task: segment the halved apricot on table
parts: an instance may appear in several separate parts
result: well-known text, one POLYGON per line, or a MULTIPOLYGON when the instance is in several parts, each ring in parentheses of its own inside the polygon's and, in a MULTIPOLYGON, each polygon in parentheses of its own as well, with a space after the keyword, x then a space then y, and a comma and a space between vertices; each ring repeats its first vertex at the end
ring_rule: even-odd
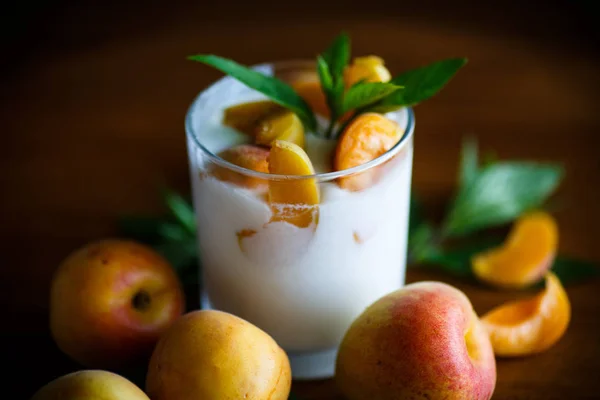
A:
MULTIPOLYGON (((403 131, 397 123, 378 113, 366 113, 357 117, 346 127, 337 143, 334 160, 334 170, 340 171, 364 164, 382 155, 392 148, 403 137, 403 131)), ((342 188, 353 191, 361 190, 370 186, 377 180, 379 171, 375 168, 361 173, 339 179, 338 183, 342 188)))
POLYGON ((570 321, 571 311, 569 299, 559 279, 551 272, 547 272, 545 276, 545 289, 533 297, 527 299, 510 302, 493 309, 482 317, 482 321, 489 333, 494 351, 496 355, 509 357, 514 356, 522 356, 542 352, 556 343, 564 334, 570 321))
MULTIPOLYGON (((269 200, 273 214, 272 221, 284 221, 302 228, 307 227, 316 222, 319 202, 319 188, 315 178, 303 178, 305 179, 273 180, 269 181, 269 200)), ((270 173, 275 174, 294 176, 314 175, 312 163, 302 148, 293 143, 276 139, 272 145, 270 152, 268 163, 270 173)))
MULTIPOLYGON (((258 146, 247 144, 242 144, 227 149, 217 154, 223 159, 231 163, 244 168, 259 172, 268 173, 269 169, 268 162, 269 150, 258 146)), ((246 175, 242 173, 214 164, 211 169, 211 172, 217 179, 230 182, 237 185, 252 189, 266 188, 267 184, 266 180, 246 175)))
POLYGON ((358 57, 353 60, 352 64, 346 67, 344 71, 344 83, 347 88, 362 80, 369 82, 387 82, 391 80, 391 75, 387 68, 384 66, 384 62, 382 58, 375 56, 367 56, 363 57, 358 57))
POLYGON ((262 120, 273 113, 284 109, 281 105, 269 100, 263 100, 259 101, 256 101, 238 104, 225 109, 222 123, 233 128, 249 135, 254 136, 257 125, 262 120))
POLYGON ((289 110, 282 110, 268 116, 258 123, 255 133, 255 142, 260 145, 270 146, 276 140, 282 140, 294 143, 300 147, 304 147, 304 130, 303 125, 299 117, 293 112, 289 110))
POLYGON ((472 269, 477 278, 491 285, 499 287, 518 288, 527 286, 541 279, 552 264, 556 253, 558 241, 558 229, 554 217, 544 212, 539 211, 526 214, 519 218, 513 227, 504 244, 497 248, 492 249, 476 255, 472 258, 472 269))

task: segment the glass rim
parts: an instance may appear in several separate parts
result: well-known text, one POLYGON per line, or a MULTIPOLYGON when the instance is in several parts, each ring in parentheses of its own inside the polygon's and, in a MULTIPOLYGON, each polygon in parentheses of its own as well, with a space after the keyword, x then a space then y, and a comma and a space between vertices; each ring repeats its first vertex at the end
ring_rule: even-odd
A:
MULTIPOLYGON (((361 173, 387 162, 403 149, 413 135, 415 127, 415 120, 413 108, 409 106, 402 107, 407 111, 407 118, 406 127, 403 135, 399 141, 390 149, 378 157, 363 164, 343 170, 311 174, 312 175, 296 175, 274 174, 256 171, 236 165, 220 157, 212 152, 202 144, 192 126, 192 114, 195 106, 206 92, 214 86, 220 83, 225 79, 236 79, 226 75, 213 82, 201 91, 194 99, 191 103, 186 114, 185 123, 186 134, 204 154, 211 162, 219 166, 250 177, 267 180, 297 180, 316 179, 320 181, 329 181, 361 173)), ((277 61, 251 65, 249 68, 256 69, 271 67, 292 67, 301 64, 307 65, 310 64, 315 65, 309 60, 299 60, 277 61)))

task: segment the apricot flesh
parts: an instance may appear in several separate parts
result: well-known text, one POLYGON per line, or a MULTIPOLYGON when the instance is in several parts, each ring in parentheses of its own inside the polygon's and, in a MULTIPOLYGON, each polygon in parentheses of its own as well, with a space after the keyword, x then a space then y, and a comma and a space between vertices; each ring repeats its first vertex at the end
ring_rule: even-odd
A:
POLYGON ((304 146, 304 129, 300 118, 293 112, 289 110, 283 110, 267 117, 259 123, 255 131, 255 142, 260 145, 270 146, 274 140, 282 140, 294 143, 303 148, 304 146))
MULTIPOLYGON (((259 172, 268 173, 269 169, 268 164, 269 150, 258 146, 248 144, 244 144, 225 149, 217 155, 227 161, 238 166, 251 170, 259 172)), ((246 175, 215 164, 211 168, 211 174, 220 180, 229 182, 242 187, 253 189, 266 189, 267 185, 266 180, 246 175)))
MULTIPOLYGON (((284 221, 302 228, 307 227, 316 222, 317 214, 317 209, 320 199, 318 184, 314 178, 306 178, 304 179, 278 180, 269 180, 269 200, 273 214, 272 221, 284 221)), ((293 143, 276 139, 272 145, 269 157, 269 173, 274 174, 296 176, 314 175, 314 169, 310 160, 302 148, 293 143)))
MULTIPOLYGON (((366 163, 379 157, 396 145, 403 135, 403 131, 396 122, 378 113, 365 113, 357 117, 346 127, 337 143, 334 158, 334 170, 339 171, 355 167, 366 163)), ((339 187, 352 191, 362 190, 372 185, 378 178, 378 169, 371 169, 361 173, 338 179, 339 187)))
POLYGON ((527 214, 519 218, 513 227, 504 244, 498 247, 473 256, 472 268, 475 275, 482 281, 494 286, 510 288, 521 288, 532 284, 540 280, 552 265, 558 247, 558 230, 556 222, 552 216, 540 211, 527 214))
POLYGON ((496 379, 496 365, 489 338, 466 295, 456 288, 442 282, 420 282, 410 284, 375 301, 350 326, 340 346, 336 364, 335 381, 347 400, 445 399, 487 400, 493 395, 496 379))
POLYGON ((325 95, 322 89, 320 82, 316 80, 300 80, 292 84, 293 89, 300 95, 315 113, 327 118, 330 117, 330 112, 325 95))
POLYGON ((352 64, 346 67, 344 71, 344 81, 347 88, 362 80, 369 82, 387 82, 391 80, 391 75, 388 69, 384 66, 384 62, 382 58, 375 56, 367 56, 363 57, 358 57, 354 59, 352 64))
POLYGON ((184 315, 163 335, 154 351, 149 364, 146 382, 146 391, 151 399, 156 400, 268 400, 288 400, 291 384, 291 371, 289 361, 285 353, 269 335, 254 325, 238 317, 228 313, 214 310, 199 310, 184 315))
POLYGON ((533 297, 506 303, 491 310, 482 317, 482 321, 489 334, 495 354, 504 357, 524 356, 544 351, 554 345, 565 333, 570 321, 571 309, 568 297, 559 279, 551 272, 547 272, 545 276, 545 289, 533 297))
POLYGON ((251 102, 243 103, 229 107, 224 110, 223 120, 223 124, 247 134, 253 136, 257 126, 260 121, 269 115, 273 113, 284 109, 281 105, 269 100, 262 100, 251 102))

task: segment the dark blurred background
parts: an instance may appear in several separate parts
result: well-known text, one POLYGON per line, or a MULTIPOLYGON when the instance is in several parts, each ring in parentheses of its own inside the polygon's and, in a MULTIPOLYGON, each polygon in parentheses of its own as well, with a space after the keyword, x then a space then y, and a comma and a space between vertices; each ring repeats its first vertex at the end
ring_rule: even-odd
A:
POLYGON ((454 186, 460 143, 466 134, 476 135, 482 148, 495 152, 499 157, 562 162, 569 175, 560 190, 561 248, 581 257, 599 261, 598 242, 600 235, 600 156, 596 136, 600 134, 600 105, 599 33, 594 2, 564 1, 529 2, 525 1, 328 1, 305 0, 293 2, 240 1, 64 1, 4 4, 0 16, 0 119, 3 127, 0 184, 0 213, 2 334, 10 344, 0 351, 2 362, 12 369, 3 384, 20 399, 45 382, 72 367, 57 351, 47 334, 47 296, 52 272, 68 252, 88 241, 115 234, 115 218, 124 212, 155 213, 163 209, 155 187, 161 178, 183 192, 189 187, 183 123, 184 114, 193 97, 220 74, 210 68, 184 60, 187 55, 201 52, 219 54, 247 64, 292 58, 314 58, 341 29, 351 33, 354 55, 376 54, 384 58, 393 73, 447 57, 468 56, 469 63, 437 97, 417 107, 414 187, 433 213, 439 213, 454 186))

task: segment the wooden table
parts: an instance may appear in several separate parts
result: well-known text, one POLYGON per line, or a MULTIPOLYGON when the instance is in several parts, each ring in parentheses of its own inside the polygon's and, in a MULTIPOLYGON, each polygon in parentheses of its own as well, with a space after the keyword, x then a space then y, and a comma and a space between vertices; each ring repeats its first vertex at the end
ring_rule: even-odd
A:
MULTIPOLYGON (((333 8, 345 3, 311 1, 277 6, 247 2, 228 11, 224 5, 132 1, 128 3, 80 1, 4 16, 19 26, 2 57, 3 67, 0 115, 4 132, 0 164, 1 250, 2 258, 0 298, 4 309, 2 364, 10 369, 3 391, 23 399, 48 380, 78 368, 57 350, 47 334, 47 303, 50 275, 66 253, 90 240, 114 235, 116 216, 126 212, 162 212, 155 186, 161 178, 180 191, 189 190, 183 118, 194 95, 220 74, 208 68, 184 60, 189 53, 213 52, 250 64, 271 60, 312 57, 342 28, 352 33, 355 54, 373 53, 384 57, 391 71, 399 71, 449 56, 468 56, 471 62, 441 94, 416 108, 416 140, 413 185, 433 214, 438 215, 454 185, 460 142, 465 134, 475 135, 483 149, 492 150, 500 157, 559 161, 565 165, 568 174, 558 193, 561 252, 600 262, 600 192, 598 147, 600 90, 595 35, 587 25, 592 19, 583 5, 553 4, 529 9, 516 0, 483 6, 475 2, 418 4, 384 1, 372 10, 356 7, 333 8)), ((573 319, 565 337, 553 348, 538 356, 499 362, 495 399, 583 399, 600 397, 600 280, 567 288, 573 307, 573 319)), ((466 291, 479 313, 515 296, 511 293, 494 292, 438 274, 410 270, 407 280, 437 279, 447 281, 466 291)), ((295 383, 294 388, 305 399, 339 399, 331 382, 295 383)))

